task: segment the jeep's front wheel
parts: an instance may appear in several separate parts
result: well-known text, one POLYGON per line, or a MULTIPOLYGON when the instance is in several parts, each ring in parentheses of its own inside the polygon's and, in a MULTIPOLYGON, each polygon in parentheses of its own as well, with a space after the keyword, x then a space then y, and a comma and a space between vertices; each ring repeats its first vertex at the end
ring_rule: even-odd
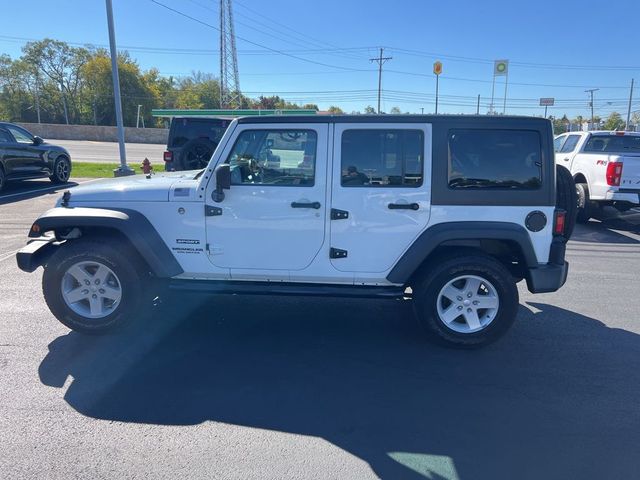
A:
POLYGON ((431 339, 446 346, 465 348, 479 347, 490 343, 501 337, 513 323, 516 317, 519 300, 516 284, 510 272, 499 262, 491 257, 480 255, 470 255, 446 260, 430 269, 421 281, 418 281, 414 289, 415 313, 431 339))
POLYGON ((112 247, 94 241, 77 240, 63 244, 46 264, 43 279, 43 291, 46 303, 56 318, 66 326, 81 333, 102 334, 122 326, 137 317, 142 303, 141 277, 140 270, 135 267, 135 262, 128 261, 112 247))

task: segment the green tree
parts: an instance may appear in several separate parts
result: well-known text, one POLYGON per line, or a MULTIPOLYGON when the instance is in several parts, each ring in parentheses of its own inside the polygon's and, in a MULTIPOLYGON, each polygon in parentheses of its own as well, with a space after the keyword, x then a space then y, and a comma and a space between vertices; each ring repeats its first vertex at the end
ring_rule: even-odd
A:
POLYGON ((614 130, 623 129, 625 125, 625 121, 621 117, 621 115, 617 112, 612 112, 607 119, 604 124, 603 128, 606 130, 614 130))
POLYGON ((33 69, 49 79, 60 91, 65 122, 70 123, 78 120, 80 113, 80 98, 82 83, 81 69, 90 56, 89 52, 86 48, 72 47, 63 42, 46 38, 42 41, 28 42, 23 48, 23 60, 31 65, 33 69))
MULTIPOLYGON (((85 121, 101 125, 115 125, 115 106, 113 92, 111 60, 106 51, 98 50, 93 55, 82 67, 82 73, 86 88, 84 92, 84 97, 89 107, 85 121)), ((141 105, 141 111, 145 118, 145 124, 151 123, 151 111, 160 101, 158 93, 148 82, 149 79, 142 74, 137 64, 126 53, 118 55, 118 64, 124 126, 135 126, 138 105, 141 105)))
POLYGON ((395 106, 391 108, 390 113, 393 114, 400 114, 402 113, 400 108, 396 106, 395 106))
POLYGON ((376 110, 371 106, 367 106, 366 108, 365 106, 364 113, 367 114, 375 114, 376 112, 376 110))
POLYGON ((327 111, 332 114, 340 115, 345 113, 344 112, 340 107, 334 106, 330 106, 327 111))

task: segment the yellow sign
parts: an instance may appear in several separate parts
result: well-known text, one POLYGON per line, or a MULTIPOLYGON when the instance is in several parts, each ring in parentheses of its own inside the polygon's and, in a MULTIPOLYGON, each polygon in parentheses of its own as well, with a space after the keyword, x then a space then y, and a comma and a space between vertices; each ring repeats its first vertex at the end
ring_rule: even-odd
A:
POLYGON ((433 65, 433 72, 434 74, 439 76, 442 72, 442 68, 443 66, 441 62, 440 61, 436 61, 433 65))

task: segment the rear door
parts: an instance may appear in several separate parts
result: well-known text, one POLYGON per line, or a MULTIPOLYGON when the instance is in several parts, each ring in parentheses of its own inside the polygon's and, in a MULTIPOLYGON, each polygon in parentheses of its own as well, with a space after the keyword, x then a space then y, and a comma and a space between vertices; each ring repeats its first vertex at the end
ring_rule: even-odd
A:
POLYGON ((359 272, 383 272, 391 268, 401 255, 424 229, 429 221, 431 190, 431 147, 432 129, 430 124, 409 123, 405 124, 395 123, 336 123, 333 150, 331 214, 331 265, 340 271, 359 272))
POLYGON ((577 147, 580 142, 582 135, 578 134, 568 134, 559 150, 555 154, 557 163, 564 166, 568 169, 571 169, 572 161, 574 157, 577 150, 577 147))

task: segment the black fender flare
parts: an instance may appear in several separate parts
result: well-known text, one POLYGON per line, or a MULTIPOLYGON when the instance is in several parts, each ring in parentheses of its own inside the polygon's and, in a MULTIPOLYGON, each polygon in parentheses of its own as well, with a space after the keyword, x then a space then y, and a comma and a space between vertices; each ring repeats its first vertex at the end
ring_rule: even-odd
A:
POLYGON ((35 221, 29 233, 29 238, 41 237, 44 233, 61 228, 86 227, 98 227, 116 230, 124 236, 147 263, 156 277, 167 278, 182 274, 183 270, 166 244, 148 219, 140 212, 129 209, 111 209, 80 207, 57 207, 47 211, 35 221))
POLYGON ((528 232, 520 225, 508 222, 491 222, 470 221, 466 222, 452 222, 440 223, 428 228, 419 236, 396 263, 385 279, 395 284, 406 284, 431 253, 440 246, 452 242, 459 242, 461 246, 464 242, 480 240, 504 240, 516 243, 520 248, 528 268, 534 268, 538 266, 537 258, 528 232))

